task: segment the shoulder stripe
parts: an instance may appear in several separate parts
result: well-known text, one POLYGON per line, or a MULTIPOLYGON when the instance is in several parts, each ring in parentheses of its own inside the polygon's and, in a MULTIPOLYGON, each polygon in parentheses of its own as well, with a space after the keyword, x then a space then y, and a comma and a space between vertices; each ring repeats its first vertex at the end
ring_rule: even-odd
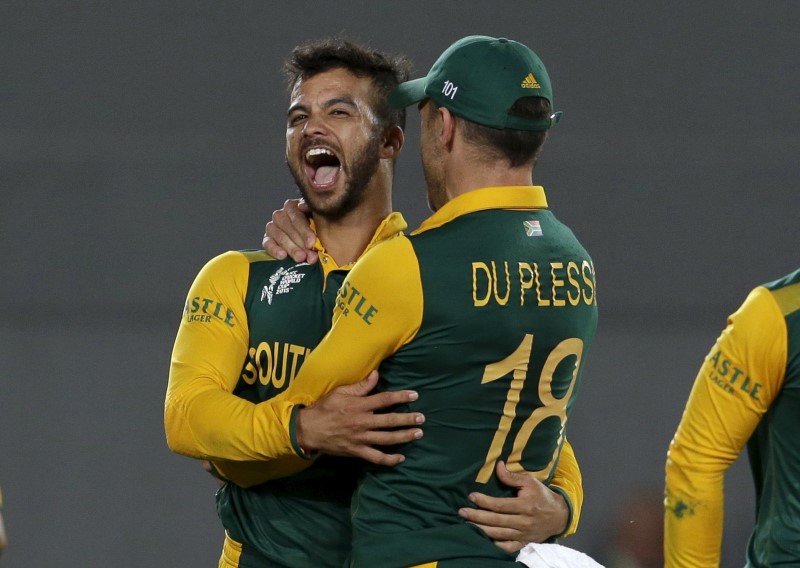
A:
POLYGON ((800 310, 800 283, 796 283, 776 290, 772 290, 771 292, 783 315, 786 316, 796 311, 800 310))
POLYGON ((263 250, 244 250, 238 251, 251 263, 256 262, 272 260, 276 260, 263 250))

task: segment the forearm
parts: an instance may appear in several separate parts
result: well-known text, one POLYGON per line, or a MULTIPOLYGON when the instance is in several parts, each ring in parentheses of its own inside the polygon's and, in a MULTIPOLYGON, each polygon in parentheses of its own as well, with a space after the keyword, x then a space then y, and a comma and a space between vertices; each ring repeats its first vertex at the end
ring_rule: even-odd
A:
POLYGON ((696 568, 719 565, 723 526, 724 504, 723 479, 728 463, 716 461, 698 453, 672 443, 666 467, 665 524, 665 565, 669 568, 696 568))
POLYGON ((573 506, 568 492, 562 487, 550 484, 549 488, 554 495, 554 507, 553 518, 560 520, 554 523, 554 530, 551 531, 551 536, 550 540, 567 537, 573 535, 577 530, 577 520, 579 516, 575 514, 573 506))
POLYGON ((577 531, 583 504, 584 496, 582 484, 582 475, 572 447, 568 440, 565 440, 557 468, 549 485, 550 489, 559 494, 567 511, 567 518, 564 528, 552 535, 562 538, 572 535, 577 531))
MULTIPOLYGON (((359 382, 379 365, 380 361, 400 347, 418 329, 421 316, 421 288, 418 272, 406 271, 406 278, 394 278, 386 283, 384 261, 372 255, 374 267, 369 263, 369 254, 353 269, 338 295, 332 330, 305 359, 301 369, 285 390, 277 396, 258 405, 253 424, 261 423, 261 439, 254 439, 255 447, 249 445, 250 439, 240 440, 248 451, 212 455, 211 459, 246 461, 271 460, 270 464, 262 470, 256 466, 230 468, 221 463, 220 472, 245 484, 263 481, 266 476, 277 477, 294 473, 309 465, 304 449, 324 449, 330 453, 337 453, 325 444, 302 448, 297 436, 298 424, 297 417, 301 408, 314 406, 316 411, 326 406, 319 402, 337 388, 359 382), (356 297, 369 297, 374 304, 361 313, 356 297), (406 307, 404 301, 408 297, 418 297, 414 310, 406 307), (350 281, 360 274, 357 285, 350 281), (351 293, 343 292, 349 288, 351 293)), ((366 438, 356 444, 360 449, 369 453, 372 443, 372 429, 385 427, 379 422, 360 430, 367 430, 366 438)), ((324 439, 338 430, 322 419, 322 427, 318 421, 310 428, 324 439)), ((250 416, 240 421, 244 430, 236 426, 225 436, 242 438, 248 434, 250 416)), ((345 449, 338 455, 358 455, 371 461, 369 455, 352 454, 345 449)), ((386 403, 373 398, 374 408, 382 408, 386 403)), ((409 243, 402 242, 406 249, 406 255, 414 255, 409 243)), ((403 436, 414 435, 414 428, 398 433, 403 436)), ((408 426, 408 419, 404 418, 394 426, 408 426)), ((371 410, 362 408, 356 415, 362 416, 371 410)), ((213 437, 218 432, 215 426, 209 433, 213 437)), ((407 397, 407 393, 384 395, 407 397)), ((202 425, 207 426, 207 420, 198 419, 202 425)), ((318 418, 320 413, 310 412, 318 418)), ((396 255, 385 255, 396 259, 396 255)))
POLYGON ((195 458, 213 460, 246 461, 267 460, 294 454, 289 435, 284 425, 288 424, 292 405, 263 403, 254 404, 222 390, 211 380, 196 379, 191 389, 175 389, 168 394, 165 409, 165 426, 168 445, 175 452, 195 458))

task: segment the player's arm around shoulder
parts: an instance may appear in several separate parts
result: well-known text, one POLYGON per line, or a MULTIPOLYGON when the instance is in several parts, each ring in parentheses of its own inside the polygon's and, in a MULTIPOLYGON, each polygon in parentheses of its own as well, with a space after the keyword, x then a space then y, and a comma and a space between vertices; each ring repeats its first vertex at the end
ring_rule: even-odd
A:
POLYGON ((416 334, 421 323, 423 294, 419 263, 410 240, 403 234, 382 242, 368 251, 355 266, 341 287, 334 316, 334 326, 341 319, 363 316, 360 322, 358 317, 354 318, 356 330, 367 330, 373 334, 377 329, 380 339, 375 342, 384 346, 381 358, 396 351, 416 334), (367 294, 372 294, 374 311, 364 314, 364 306, 359 304, 367 299, 367 294))
MULTIPOLYGON (((303 426, 298 427, 298 413, 305 411, 311 412, 318 401, 339 387, 347 387, 376 382, 373 372, 381 362, 413 338, 420 326, 422 315, 422 291, 418 264, 412 246, 404 236, 398 236, 376 246, 357 262, 337 294, 332 328, 305 360, 303 366, 286 391, 275 397, 258 405, 259 411, 280 426, 284 443, 293 447, 293 455, 286 457, 287 464, 274 464, 285 471, 306 465, 295 458, 307 456, 306 449, 316 450, 315 445, 305 445, 302 440, 303 426)), ((339 455, 354 455, 377 463, 386 456, 370 455, 373 440, 387 433, 375 433, 374 428, 385 429, 386 425, 375 424, 367 428, 366 438, 357 444, 358 450, 329 452, 339 455)), ((385 408, 385 401, 375 400, 385 396, 410 396, 406 390, 398 393, 380 393, 368 403, 385 408)), ((415 413, 408 413, 407 419, 415 419, 415 413)), ((403 430, 412 436, 415 428, 403 430)), ((395 426, 410 426, 403 422, 395 426)))
POLYGON ((284 394, 294 403, 311 404, 335 388, 362 380, 385 359, 397 351, 415 336, 421 326, 423 297, 419 265, 411 243, 406 236, 397 236, 377 245, 363 256, 348 275, 337 294, 331 330, 308 357, 294 382, 284 394))

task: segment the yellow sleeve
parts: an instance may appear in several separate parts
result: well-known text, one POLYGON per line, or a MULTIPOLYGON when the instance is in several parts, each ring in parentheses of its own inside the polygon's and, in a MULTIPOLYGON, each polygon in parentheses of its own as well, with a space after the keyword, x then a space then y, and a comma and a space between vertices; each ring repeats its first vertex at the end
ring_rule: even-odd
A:
MULTIPOLYGON (((261 482, 300 471, 310 465, 295 438, 293 415, 298 408, 312 404, 337 387, 358 382, 379 366, 380 362, 395 352, 414 337, 420 327, 422 316, 422 288, 418 263, 411 244, 405 236, 399 236, 379 244, 362 257, 348 275, 338 293, 331 330, 308 356, 298 374, 287 390, 274 398, 261 404, 270 406, 272 415, 281 421, 279 426, 283 434, 282 446, 294 448, 291 452, 276 456, 262 472, 261 482)), ((251 468, 246 481, 253 483, 256 478, 251 468)), ((220 472, 226 475, 231 471, 223 464, 220 472)))
POLYGON ((786 366, 787 348, 787 332, 783 316, 770 292, 764 288, 755 288, 738 311, 729 318, 727 326, 706 358, 695 381, 680 423, 669 448, 666 465, 665 518, 665 563, 667 567, 693 568, 719 565, 723 517, 723 475, 740 453, 782 386, 786 366))
POLYGON ((583 499, 582 475, 571 444, 565 439, 556 469, 549 485, 553 489, 563 495, 570 510, 570 515, 566 530, 558 538, 563 538, 574 534, 577 530, 582 509, 583 499))
POLYGON ((334 312, 332 328, 305 362, 296 379, 282 395, 293 402, 308 405, 318 400, 336 387, 360 381, 416 335, 422 321, 422 289, 418 261, 409 240, 404 235, 382 243, 370 251, 358 262, 345 280, 339 291, 334 312))
POLYGON ((283 419, 274 416, 272 407, 261 404, 256 405, 231 393, 238 380, 248 347, 249 334, 244 302, 249 272, 249 261, 243 253, 229 252, 212 259, 201 271, 190 289, 172 355, 165 404, 165 428, 168 445, 175 452, 199 459, 244 460, 259 460, 291 452, 291 447, 283 447, 282 431, 276 429, 283 419))

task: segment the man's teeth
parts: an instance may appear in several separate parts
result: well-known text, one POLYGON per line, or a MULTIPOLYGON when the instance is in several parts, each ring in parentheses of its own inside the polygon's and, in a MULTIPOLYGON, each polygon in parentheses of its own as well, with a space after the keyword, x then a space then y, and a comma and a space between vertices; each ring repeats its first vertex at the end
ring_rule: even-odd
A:
POLYGON ((310 157, 320 155, 324 155, 335 156, 332 152, 324 148, 311 148, 306 154, 307 157, 310 157))

